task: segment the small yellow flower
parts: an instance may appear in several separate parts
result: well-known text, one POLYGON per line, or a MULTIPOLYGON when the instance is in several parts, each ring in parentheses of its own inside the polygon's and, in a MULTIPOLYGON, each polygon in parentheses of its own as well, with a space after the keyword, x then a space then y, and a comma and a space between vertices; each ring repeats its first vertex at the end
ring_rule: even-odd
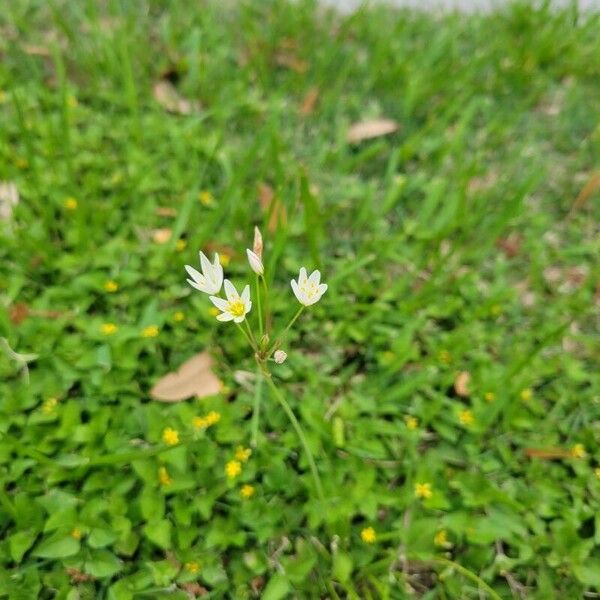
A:
POLYGON ((178 311, 174 313, 173 317, 174 321, 178 322, 182 322, 185 318, 185 314, 181 311, 178 311))
POLYGON ((460 412, 458 416, 460 423, 465 426, 469 426, 473 424, 475 420, 474 416, 471 410, 466 409, 461 411, 460 412))
POLYGON ((45 414, 49 414, 53 412, 57 405, 58 401, 56 398, 52 397, 50 398, 49 398, 44 402, 42 406, 42 410, 45 414))
POLYGON ((218 316, 220 313, 219 308, 218 310, 215 306, 209 308, 209 314, 214 317, 218 316))
POLYGON ((222 253, 219 257, 220 262, 221 266, 226 267, 230 264, 231 260, 231 258, 229 255, 222 253))
POLYGON ((248 448, 244 448, 243 446, 238 446, 236 449, 235 453, 235 457, 238 461, 242 462, 246 462, 252 454, 252 450, 248 448))
POLYGON ((175 445, 179 443, 179 435, 178 431, 170 427, 164 429, 162 436, 162 441, 168 445, 175 445))
POLYGON ((199 572, 200 568, 200 564, 196 561, 190 561, 186 563, 185 564, 185 569, 192 574, 195 574, 199 572))
POLYGON ((495 401, 496 396, 494 392, 489 391, 484 394, 485 401, 491 402, 495 401))
POLYGON ((213 410, 208 413, 205 418, 208 425, 213 425, 217 423, 221 418, 221 414, 216 411, 213 410))
POLYGON ((434 543, 436 546, 443 547, 448 547, 451 545, 448 540, 447 536, 447 532, 444 528, 435 534, 434 539, 434 543))
POLYGON ((571 456, 574 458, 584 458, 588 455, 583 444, 578 443, 580 444, 575 444, 571 449, 571 456))
POLYGON ((158 336, 159 332, 159 328, 155 325, 145 327, 142 331, 142 337, 147 338, 155 337, 158 336))
POLYGON ((529 388, 525 388, 527 389, 523 389, 520 393, 520 396, 521 400, 525 401, 529 401, 532 397, 533 393, 531 389, 529 388))
POLYGON ((415 417, 411 415, 405 415, 404 420, 408 429, 413 430, 417 428, 418 426, 418 419, 415 417))
POLYGON ((254 486, 247 484, 246 484, 240 489, 240 494, 242 498, 247 499, 251 498, 254 494, 255 490, 254 486))
POLYGON ((362 541, 368 544, 372 544, 376 541, 377 537, 376 533, 372 526, 362 529, 361 534, 362 541))
POLYGON ((449 364, 451 360, 451 355, 449 351, 447 350, 441 350, 438 355, 441 362, 445 364, 449 364))
POLYGON ((82 535, 82 533, 80 529, 76 527, 71 531, 71 537, 77 540, 81 539, 82 535))
POLYGON ((205 428, 209 426, 209 425, 206 418, 204 417, 197 416, 192 419, 192 424, 194 428, 199 429, 205 428))
POLYGON ((175 247, 178 252, 182 252, 187 246, 187 241, 184 239, 178 239, 176 243, 175 247))
POLYGON ((63 204, 65 209, 72 211, 76 210, 78 206, 78 202, 75 198, 71 197, 67 197, 69 198, 66 198, 63 204))
POLYGON ((198 198, 199 201, 202 205, 207 206, 211 206, 214 202, 214 197, 213 195, 210 191, 204 190, 200 192, 199 191, 198 198))
POLYGON ((117 282, 113 280, 109 280, 105 282, 104 287, 105 291, 109 293, 113 293, 117 291, 119 287, 117 282))
POLYGON ((15 160, 15 165, 20 169, 27 169, 29 165, 29 163, 27 159, 21 157, 17 157, 15 160))
POLYGON ((112 323, 103 323, 101 327, 101 332, 105 335, 112 335, 117 332, 118 328, 116 324, 112 323))
POLYGON ((431 483, 416 483, 414 488, 416 497, 419 498, 423 498, 427 499, 432 497, 433 493, 431 483))
POLYGON ((228 478, 232 479, 238 476, 241 472, 241 463, 236 460, 231 460, 226 464, 225 468, 225 472, 228 478))
POLYGON ((172 485, 173 481, 168 472, 166 468, 163 466, 164 467, 160 467, 158 473, 158 477, 160 484, 166 487, 172 485))

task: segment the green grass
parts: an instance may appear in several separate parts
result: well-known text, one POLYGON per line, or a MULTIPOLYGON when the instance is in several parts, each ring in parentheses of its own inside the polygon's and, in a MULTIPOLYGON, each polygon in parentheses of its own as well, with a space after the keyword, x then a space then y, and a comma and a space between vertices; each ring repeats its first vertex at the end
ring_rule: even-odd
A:
POLYGON ((86 599, 185 598, 195 581, 212 598, 490 598, 577 599, 600 588, 600 395, 598 327, 598 191, 574 210, 575 199, 598 165, 600 137, 600 18, 517 6, 495 15, 441 17, 371 8, 346 17, 321 12, 313 3, 254 2, 224 3, 17 0, 4 3, 0 16, 0 181, 14 181, 21 195, 11 220, 0 222, 0 335, 7 339, 0 360, 0 598, 86 599), (262 226, 275 320, 281 327, 297 308, 288 284, 301 265, 320 267, 330 288, 322 301, 302 316, 287 344, 288 361, 273 371, 303 426, 322 478, 327 507, 320 506, 298 437, 264 385, 257 446, 238 479, 228 483, 223 470, 238 445, 250 445, 255 388, 235 371, 254 371, 253 360, 236 328, 214 321, 206 297, 186 286, 183 265, 197 261, 197 249, 225 245, 234 252, 226 272, 238 285, 250 278, 245 256, 254 225, 262 226), (174 404, 151 401, 148 391, 157 379, 205 348, 213 354, 226 389, 218 396, 174 404), (153 99, 152 85, 167 73, 182 96, 202 103, 200 113, 172 115, 153 99), (345 143, 349 124, 377 116, 399 121, 398 133, 357 145, 345 143), (288 213, 273 232, 258 201, 260 185, 269 185, 288 213), (222 418, 204 434, 192 436, 192 418, 214 409, 222 418), (187 442, 167 451, 160 441, 164 426, 176 428, 187 442), (471 375, 468 397, 458 395, 452 385, 463 370, 471 375), (313 113, 303 116, 299 108, 312 88, 319 90, 313 113), (26 371, 9 351, 37 354, 26 371), (378 536, 375 544, 364 544, 359 533, 371 525, 378 536), (171 228, 167 244, 153 242, 153 229, 171 228), (430 483, 432 497, 416 498, 415 484, 430 483), (531 448, 558 453, 558 458, 529 457, 531 448), (239 498, 244 482, 256 486, 251 500, 239 498), (203 189, 215 195, 211 207, 197 200, 203 189), (445 530, 449 547, 435 546, 434 537, 445 530), (151 324, 160 328, 157 338, 140 335, 151 324), (459 415, 468 409, 475 421, 463 426, 459 415), (105 322, 119 326, 112 336, 101 333, 105 322), (574 445, 583 444, 585 457, 571 457, 574 445), (109 279, 120 286, 113 294, 103 288, 109 279), (173 483, 160 485, 161 466, 173 483), (171 208, 175 216, 159 216, 158 207, 171 208))

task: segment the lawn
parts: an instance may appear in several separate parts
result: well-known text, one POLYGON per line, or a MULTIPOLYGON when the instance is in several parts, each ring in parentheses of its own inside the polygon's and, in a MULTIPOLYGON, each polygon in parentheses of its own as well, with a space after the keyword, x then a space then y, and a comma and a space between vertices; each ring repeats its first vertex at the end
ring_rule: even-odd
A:
MULTIPOLYGON (((600 17, 569 9, 552 11, 520 4, 492 15, 432 15, 373 8, 342 16, 309 2, 244 2, 11 0, 1 4, 0 20, 0 599, 128 600, 206 598, 495 599, 569 600, 600 595, 600 468, 599 282, 600 17), (274 330, 280 330, 299 308, 289 283, 301 266, 320 270, 328 292, 301 315, 282 346, 289 356, 283 364, 269 363, 273 381, 298 418, 323 485, 321 499, 305 449, 272 388, 259 377, 253 352, 234 323, 220 323, 207 296, 187 285, 184 264, 198 266, 198 251, 219 252, 227 276, 239 288, 255 281, 246 258, 255 226, 261 227, 274 330), (203 395, 204 378, 193 379, 200 397, 164 403, 150 393, 156 382, 199 353, 209 353, 219 392, 203 395), (386 133, 374 131, 372 120, 389 120, 386 133), (367 122, 368 139, 352 126, 367 122)), ((258 309, 253 285, 249 324, 258 330, 258 309)))

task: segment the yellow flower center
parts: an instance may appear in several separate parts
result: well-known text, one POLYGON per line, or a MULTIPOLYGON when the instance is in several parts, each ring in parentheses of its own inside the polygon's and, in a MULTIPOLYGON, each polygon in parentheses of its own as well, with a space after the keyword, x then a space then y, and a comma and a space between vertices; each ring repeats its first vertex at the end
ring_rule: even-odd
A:
POLYGON ((241 299, 239 299, 234 301, 230 301, 228 305, 228 312, 235 317, 240 317, 245 315, 245 306, 241 299))

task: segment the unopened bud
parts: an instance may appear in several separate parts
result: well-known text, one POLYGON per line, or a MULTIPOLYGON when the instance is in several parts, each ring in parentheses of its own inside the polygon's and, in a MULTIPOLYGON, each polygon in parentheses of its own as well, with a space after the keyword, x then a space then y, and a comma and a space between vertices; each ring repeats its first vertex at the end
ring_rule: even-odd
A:
POLYGON ((281 350, 277 350, 274 354, 274 359, 277 364, 282 364, 287 358, 287 353, 281 350))
POLYGON ((262 236, 259 229, 255 225, 254 231, 253 252, 262 260, 263 245, 263 241, 262 236))
POLYGON ((247 249, 247 253, 248 261, 252 270, 258 275, 263 275, 264 271, 264 267, 261 258, 255 253, 251 250, 247 249))

